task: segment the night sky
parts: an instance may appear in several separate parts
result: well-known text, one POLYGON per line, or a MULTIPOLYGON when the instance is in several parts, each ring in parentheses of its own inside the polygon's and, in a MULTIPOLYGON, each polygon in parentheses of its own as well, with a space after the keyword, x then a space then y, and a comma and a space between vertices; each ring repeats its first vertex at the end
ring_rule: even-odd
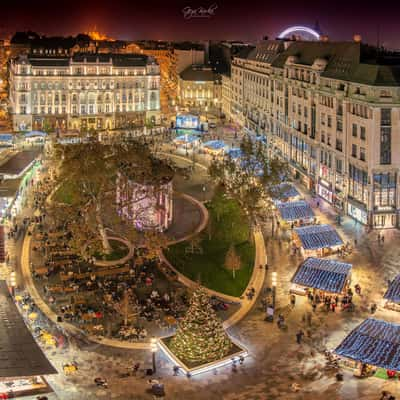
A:
POLYGON ((124 0, 95 1, 91 0, 15 1, 2 2, 0 25, 1 34, 30 29, 45 34, 74 34, 92 29, 96 26, 98 30, 117 38, 125 39, 194 40, 217 39, 240 40, 257 40, 266 35, 274 38, 286 27, 295 24, 313 26, 318 19, 322 30, 333 40, 350 40, 355 33, 361 34, 364 41, 375 44, 379 24, 381 43, 388 47, 400 49, 400 4, 392 1, 373 2, 366 1, 352 0, 323 1, 289 0, 282 1, 236 0, 188 0, 184 1, 124 0), (214 3, 218 6, 213 17, 184 20, 182 10, 185 6, 189 6, 194 9, 200 6, 207 8, 214 3))

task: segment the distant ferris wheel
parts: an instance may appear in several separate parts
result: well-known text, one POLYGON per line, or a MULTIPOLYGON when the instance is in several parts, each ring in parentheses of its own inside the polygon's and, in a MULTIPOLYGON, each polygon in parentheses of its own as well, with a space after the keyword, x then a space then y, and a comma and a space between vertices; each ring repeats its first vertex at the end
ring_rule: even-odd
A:
POLYGON ((285 39, 285 38, 289 39, 294 37, 297 39, 299 38, 303 40, 319 40, 320 38, 320 34, 315 30, 305 26, 291 26, 279 34, 278 38, 281 39, 285 39))

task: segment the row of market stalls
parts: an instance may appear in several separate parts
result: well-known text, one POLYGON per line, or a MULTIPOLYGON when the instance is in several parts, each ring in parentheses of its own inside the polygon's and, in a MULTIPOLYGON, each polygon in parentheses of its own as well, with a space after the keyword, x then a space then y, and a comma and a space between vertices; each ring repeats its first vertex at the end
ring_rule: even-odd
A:
MULTIPOLYGON (((281 222, 305 226, 293 227, 292 236, 295 243, 301 250, 302 255, 307 258, 299 265, 291 280, 290 292, 299 295, 305 295, 312 294, 314 299, 317 295, 321 298, 334 295, 346 296, 350 287, 352 271, 352 265, 341 261, 323 257, 331 255, 344 246, 343 240, 334 227, 327 224, 306 225, 314 223, 314 213, 310 206, 300 198, 300 194, 294 186, 285 183, 276 188, 277 193, 275 203, 281 222)), ((394 323, 372 318, 368 318, 350 332, 333 352, 336 356, 340 365, 351 369, 356 377, 374 376, 386 379, 394 377, 400 378, 400 324, 394 323)), ((393 310, 400 311, 400 274, 390 282, 384 297, 386 301, 385 307, 393 310)))
POLYGON ((16 134, 10 133, 0 133, 0 148, 13 147, 17 144, 22 143, 43 143, 47 136, 47 133, 40 131, 30 131, 16 134))
POLYGON ((205 153, 214 156, 220 156, 224 154, 228 149, 227 145, 224 141, 220 140, 210 140, 203 143, 200 135, 196 134, 184 134, 177 136, 174 140, 173 138, 173 143, 179 147, 186 149, 198 148, 205 153))

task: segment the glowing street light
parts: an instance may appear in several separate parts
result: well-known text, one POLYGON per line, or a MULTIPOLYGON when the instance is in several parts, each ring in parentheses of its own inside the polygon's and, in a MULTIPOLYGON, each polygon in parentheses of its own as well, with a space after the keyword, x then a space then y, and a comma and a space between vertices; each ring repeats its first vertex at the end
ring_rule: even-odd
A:
POLYGON ((154 337, 152 337, 151 339, 151 343, 152 361, 152 368, 154 374, 156 371, 156 361, 157 343, 157 339, 154 337))
POLYGON ((10 273, 10 277, 9 279, 11 290, 12 296, 16 295, 15 294, 15 289, 17 285, 16 277, 16 273, 17 272, 13 271, 10 273))
POLYGON ((276 295, 277 277, 277 272, 272 272, 272 293, 273 309, 275 312, 276 300, 276 295))

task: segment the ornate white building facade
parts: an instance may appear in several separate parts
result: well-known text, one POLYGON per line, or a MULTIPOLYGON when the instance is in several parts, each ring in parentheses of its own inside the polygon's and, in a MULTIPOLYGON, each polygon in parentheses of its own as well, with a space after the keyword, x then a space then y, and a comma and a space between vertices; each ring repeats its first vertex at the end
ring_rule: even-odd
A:
POLYGON ((343 213, 348 214, 361 223, 379 229, 400 226, 400 134, 400 58, 392 54, 385 59, 382 54, 377 56, 373 49, 358 42, 309 42, 277 40, 262 41, 246 58, 236 57, 232 64, 231 83, 231 99, 223 98, 223 109, 231 111, 231 118, 242 125, 250 134, 262 134, 267 136, 269 151, 287 161, 295 177, 343 213))
POLYGON ((39 129, 64 131, 69 130, 94 129, 100 130, 138 126, 148 123, 156 124, 160 123, 160 69, 153 57, 134 54, 76 54, 70 57, 20 56, 10 62, 9 99, 14 131, 34 130, 39 129))

